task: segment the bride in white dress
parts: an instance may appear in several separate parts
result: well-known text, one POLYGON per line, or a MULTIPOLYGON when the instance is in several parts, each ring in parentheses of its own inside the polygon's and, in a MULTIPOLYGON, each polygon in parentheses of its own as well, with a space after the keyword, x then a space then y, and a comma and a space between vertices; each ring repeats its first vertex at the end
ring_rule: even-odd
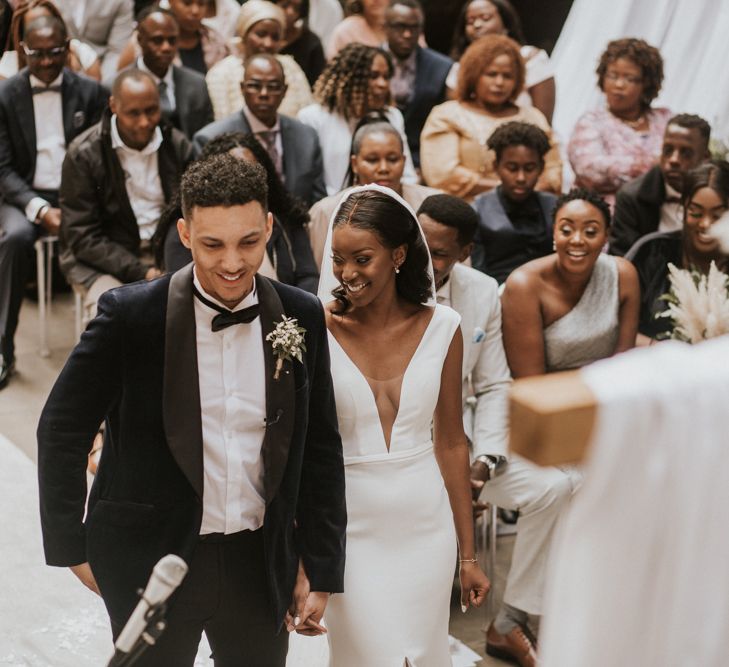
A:
POLYGON ((481 606, 490 584, 475 560, 467 445, 461 422, 461 362, 463 345, 457 312, 435 303, 430 257, 414 212, 398 195, 386 188, 372 185, 350 191, 331 220, 322 269, 319 297, 325 302, 337 412, 344 450, 348 519, 344 594, 332 596, 325 613, 330 649, 330 664, 335 667, 443 667, 451 664, 448 642, 449 605, 454 566, 459 558, 463 611, 470 605, 481 606))

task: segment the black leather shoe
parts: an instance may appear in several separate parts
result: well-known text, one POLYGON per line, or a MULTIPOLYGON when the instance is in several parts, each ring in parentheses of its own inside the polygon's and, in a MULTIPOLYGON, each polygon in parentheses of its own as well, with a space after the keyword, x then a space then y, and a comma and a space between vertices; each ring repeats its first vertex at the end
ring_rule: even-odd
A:
POLYGON ((3 359, 0 363, 0 390, 6 387, 9 381, 10 377, 15 371, 15 366, 14 359, 6 363, 3 359))

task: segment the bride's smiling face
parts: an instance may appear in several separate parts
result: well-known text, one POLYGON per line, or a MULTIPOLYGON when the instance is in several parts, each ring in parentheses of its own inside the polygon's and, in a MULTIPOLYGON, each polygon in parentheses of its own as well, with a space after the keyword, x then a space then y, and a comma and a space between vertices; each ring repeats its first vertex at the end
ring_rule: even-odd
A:
POLYGON ((405 245, 394 249, 387 248, 373 232, 344 223, 334 228, 332 238, 332 255, 334 275, 346 291, 347 297, 354 308, 360 308, 372 302, 379 296, 389 290, 395 291, 395 267, 401 265, 405 258, 405 245))

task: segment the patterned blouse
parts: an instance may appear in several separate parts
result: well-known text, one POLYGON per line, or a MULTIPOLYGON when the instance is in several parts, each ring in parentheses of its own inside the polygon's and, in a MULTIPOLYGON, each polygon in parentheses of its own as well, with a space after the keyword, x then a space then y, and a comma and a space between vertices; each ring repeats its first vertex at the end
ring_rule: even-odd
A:
POLYGON ((617 191, 623 184, 643 174, 656 164, 660 154, 666 125, 673 113, 666 107, 649 110, 647 116, 649 127, 644 131, 638 131, 621 121, 606 109, 588 111, 579 118, 568 144, 568 156, 576 177, 575 185, 594 189, 604 196, 612 206, 617 191))

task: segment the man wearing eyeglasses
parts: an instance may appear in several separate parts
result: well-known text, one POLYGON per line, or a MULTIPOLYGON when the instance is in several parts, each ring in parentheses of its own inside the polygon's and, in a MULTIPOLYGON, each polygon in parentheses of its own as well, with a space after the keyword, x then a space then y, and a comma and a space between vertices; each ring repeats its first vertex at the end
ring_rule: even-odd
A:
POLYGON ((190 68, 173 64, 178 52, 179 27, 175 16, 169 10, 153 5, 142 10, 137 19, 137 36, 141 54, 132 66, 152 74, 158 86, 162 116, 179 129, 190 139, 198 131, 214 120, 213 110, 204 76, 190 68))
POLYGON ((419 168, 419 151, 421 131, 432 108, 446 99, 446 79, 453 64, 451 59, 433 50, 419 46, 418 42, 422 34, 424 21, 424 13, 419 0, 392 0, 386 14, 385 32, 387 39, 385 47, 393 57, 394 71, 390 84, 393 100, 404 116, 406 135, 415 166, 419 168))
POLYGON ((198 132, 193 139, 194 150, 199 153, 204 145, 213 138, 226 132, 237 132, 252 133, 268 152, 279 176, 289 192, 311 205, 326 195, 323 174, 321 151, 316 131, 298 120, 279 114, 278 110, 287 90, 283 68, 275 57, 269 54, 256 54, 246 61, 241 87, 245 103, 241 111, 209 125, 198 132))
POLYGON ((68 39, 63 21, 54 16, 42 16, 31 22, 25 32, 25 41, 19 45, 25 53, 29 66, 0 84, 0 226, 0 389, 6 386, 14 369, 14 337, 25 285, 31 269, 33 244, 41 233, 58 234, 61 217, 58 201, 62 164, 67 146, 73 138, 98 120, 106 104, 108 93, 98 83, 64 68, 68 49, 68 39))

